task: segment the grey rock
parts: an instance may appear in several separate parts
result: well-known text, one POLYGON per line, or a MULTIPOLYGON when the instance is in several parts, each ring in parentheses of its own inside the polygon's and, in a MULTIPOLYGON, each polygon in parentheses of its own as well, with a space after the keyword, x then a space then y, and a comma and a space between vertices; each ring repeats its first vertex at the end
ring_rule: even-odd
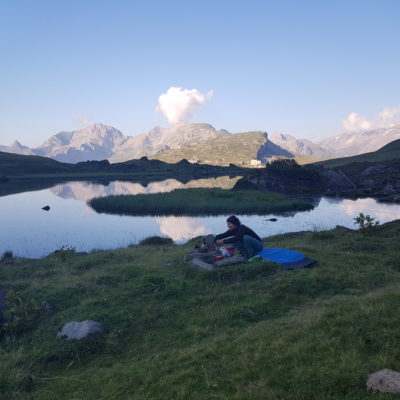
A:
POLYGON ((100 334, 104 332, 104 328, 101 323, 89 320, 84 321, 80 322, 73 321, 68 323, 63 326, 62 330, 57 333, 57 337, 60 337, 70 339, 82 339, 95 334, 100 334))
POLYGON ((228 265, 231 265, 245 262, 247 261, 246 258, 239 254, 228 257, 225 257, 220 260, 216 261, 215 262, 215 266, 220 267, 228 265))
POLYGON ((195 258, 191 259, 189 263, 188 263, 190 267, 197 269, 202 269, 210 271, 214 269, 213 265, 202 260, 198 258, 195 258))
POLYGON ((400 393, 400 373, 392 370, 384 369, 373 373, 368 376, 367 385, 367 389, 374 392, 391 393, 400 393))

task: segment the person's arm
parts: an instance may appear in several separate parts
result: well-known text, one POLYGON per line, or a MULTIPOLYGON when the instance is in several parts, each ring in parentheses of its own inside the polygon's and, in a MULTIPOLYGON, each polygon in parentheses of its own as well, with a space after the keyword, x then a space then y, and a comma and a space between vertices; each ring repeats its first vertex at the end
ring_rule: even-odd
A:
POLYGON ((242 240, 243 238, 244 233, 243 230, 242 225, 233 231, 228 230, 228 231, 225 233, 229 235, 224 236, 226 239, 219 241, 217 240, 216 244, 231 244, 242 240))
POLYGON ((216 244, 218 244, 220 245, 225 243, 224 239, 232 236, 232 231, 229 230, 225 232, 217 235, 215 236, 216 238, 216 244))
POLYGON ((217 240, 226 238, 232 236, 232 232, 229 230, 225 232, 217 235, 215 236, 217 240))

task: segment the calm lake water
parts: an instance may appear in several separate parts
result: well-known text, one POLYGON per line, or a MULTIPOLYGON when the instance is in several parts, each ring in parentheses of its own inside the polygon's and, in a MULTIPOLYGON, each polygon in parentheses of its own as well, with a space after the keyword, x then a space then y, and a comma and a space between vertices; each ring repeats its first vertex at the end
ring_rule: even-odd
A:
MULTIPOLYGON (((205 217, 135 217, 98 214, 85 204, 90 198, 116 194, 132 194, 166 192, 177 188, 200 187, 220 187, 229 188, 233 186, 238 178, 224 177, 204 180, 194 180, 184 184, 174 179, 151 183, 145 187, 138 183, 115 181, 106 186, 88 182, 71 182, 55 186, 48 189, 11 195, 0 197, 0 256, 6 251, 12 251, 14 255, 31 258, 42 257, 64 246, 74 248, 78 251, 90 251, 94 249, 113 249, 134 244, 147 237, 155 235, 171 237, 176 243, 183 243, 194 237, 211 233, 220 233, 226 230, 226 215, 205 217), (50 205, 50 211, 45 211, 40 208, 50 205)), ((323 197, 312 211, 299 212, 291 216, 260 215, 256 216, 238 215, 242 222, 252 228, 262 237, 283 233, 307 230, 319 231, 334 228, 337 224, 355 229, 353 218, 361 212, 367 213, 382 223, 400 218, 400 205, 380 203, 371 198, 352 200, 323 197), (275 216, 278 222, 269 222, 264 220, 275 216)))

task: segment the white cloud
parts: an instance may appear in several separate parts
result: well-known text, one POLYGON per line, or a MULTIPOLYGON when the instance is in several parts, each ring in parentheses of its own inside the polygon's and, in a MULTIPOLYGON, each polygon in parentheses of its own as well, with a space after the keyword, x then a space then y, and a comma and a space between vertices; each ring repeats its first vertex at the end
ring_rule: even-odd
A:
POLYGON ((182 123, 186 123, 199 108, 206 104, 206 102, 212 98, 213 94, 212 90, 205 94, 201 93, 196 89, 186 89, 179 87, 170 87, 167 92, 159 96, 158 100, 159 104, 156 110, 163 113, 166 118, 171 124, 182 123))
POLYGON ((354 132, 371 129, 374 125, 369 121, 358 114, 354 112, 351 112, 345 120, 342 120, 343 125, 346 131, 349 132, 354 132))
POLYGON ((91 117, 90 117, 86 115, 81 115, 79 114, 75 116, 75 120, 79 122, 81 124, 86 127, 86 126, 90 125, 92 120, 91 117))
POLYGON ((400 107, 396 107, 398 108, 387 108, 378 114, 378 116, 385 124, 389 124, 393 123, 397 118, 396 117, 400 116, 400 107))
POLYGON ((366 119, 355 112, 350 113, 345 120, 342 120, 343 128, 348 132, 357 132, 372 129, 389 127, 400 122, 400 107, 394 107, 392 108, 386 108, 382 111, 374 118, 371 120, 366 119))

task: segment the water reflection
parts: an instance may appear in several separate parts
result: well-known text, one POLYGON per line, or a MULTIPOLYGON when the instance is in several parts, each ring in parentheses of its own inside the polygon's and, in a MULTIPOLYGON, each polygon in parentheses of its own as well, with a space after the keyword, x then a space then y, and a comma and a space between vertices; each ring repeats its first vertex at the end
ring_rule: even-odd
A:
POLYGON ((391 207, 382 207, 382 203, 377 203, 374 199, 370 198, 364 198, 366 199, 350 200, 340 200, 340 207, 347 215, 352 216, 357 215, 361 212, 365 214, 366 213, 378 220, 385 221, 391 220, 400 219, 400 207, 395 205, 391 207))
POLYGON ((181 189, 203 187, 208 188, 217 187, 227 189, 231 189, 236 183, 240 177, 231 178, 226 176, 224 177, 192 180, 186 183, 183 183, 175 179, 168 179, 161 181, 152 182, 145 186, 139 183, 122 181, 115 181, 106 185, 89 182, 72 182, 57 185, 50 189, 52 193, 64 199, 73 199, 87 202, 89 200, 96 197, 103 197, 113 195, 128 195, 147 194, 169 192, 177 189, 181 189))
MULTIPOLYGON (((184 184, 174 179, 151 183, 146 186, 137 183, 116 181, 106 185, 83 182, 72 182, 62 185, 57 185, 50 189, 21 193, 0 197, 0 256, 6 251, 12 251, 15 255, 34 258, 44 256, 64 246, 70 246, 79 251, 90 251, 94 249, 109 249, 128 246, 150 236, 156 235, 171 237, 176 243, 183 243, 192 238, 210 233, 219 233, 226 230, 226 217, 230 214, 227 209, 227 215, 204 217, 139 217, 98 214, 86 205, 86 201, 94 197, 118 194, 152 193, 190 187, 232 187, 238 178, 232 179, 226 177, 206 180, 194 180, 184 184), (40 209, 46 204, 52 208, 47 212, 40 209)), ((306 230, 328 230, 340 225, 355 229, 353 218, 362 212, 376 218, 381 224, 400 217, 400 205, 379 203, 373 199, 352 200, 329 198, 321 198, 320 202, 313 210, 277 216, 271 215, 238 215, 242 222, 254 229, 262 238, 277 234, 306 230), (276 216, 277 222, 267 221, 276 216)))
POLYGON ((160 226, 160 231, 162 234, 171 238, 177 242, 185 241, 195 237, 211 233, 210 228, 207 228, 204 223, 194 218, 188 217, 181 217, 169 216, 167 217, 156 217, 156 221, 160 226))

